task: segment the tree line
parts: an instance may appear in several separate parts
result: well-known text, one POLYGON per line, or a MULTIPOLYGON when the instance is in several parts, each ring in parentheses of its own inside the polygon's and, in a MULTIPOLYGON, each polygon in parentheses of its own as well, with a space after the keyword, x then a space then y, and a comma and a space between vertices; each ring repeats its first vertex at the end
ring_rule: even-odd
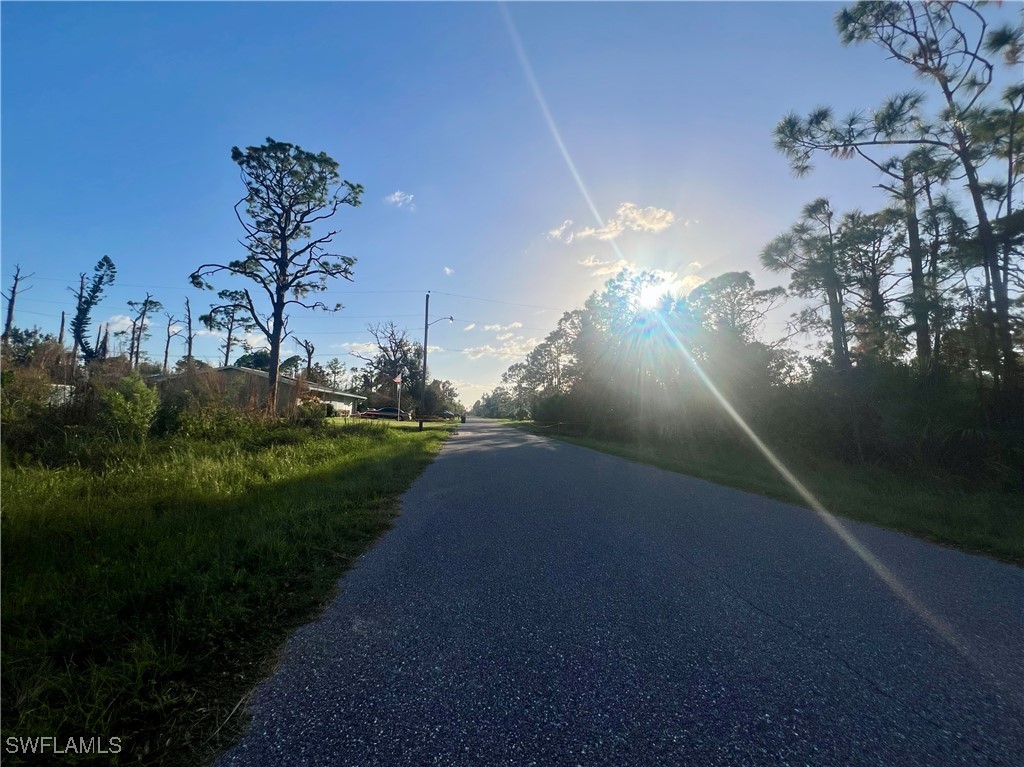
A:
POLYGON ((1021 123, 1024 89, 1019 76, 1024 37, 1021 25, 991 29, 978 2, 856 2, 836 14, 835 25, 843 44, 872 44, 913 71, 939 100, 939 110, 927 112, 923 91, 890 95, 876 109, 838 118, 829 106, 783 117, 774 130, 775 145, 799 175, 810 172, 818 154, 872 164, 888 199, 878 211, 836 211, 827 196, 808 202, 788 229, 771 240, 758 255, 764 269, 788 276, 788 287, 758 290, 748 272, 731 272, 711 279, 685 297, 665 295, 658 307, 645 306, 640 297, 659 279, 650 273, 623 271, 578 309, 564 314, 553 331, 523 361, 508 368, 499 386, 473 405, 479 415, 528 418, 619 438, 724 439, 738 436, 711 390, 717 388, 742 416, 778 443, 825 449, 851 460, 939 466, 963 473, 984 472, 1021 478, 1024 455, 1022 383, 1024 210, 1019 205, 1024 165, 1021 123), (786 298, 800 299, 802 308, 791 317, 789 334, 821 338, 820 353, 802 356, 782 342, 767 343, 760 334, 766 312, 786 298), (996 73, 1005 67, 1012 74, 1010 84, 995 93, 996 73))
POLYGON ((222 263, 205 263, 196 268, 188 278, 194 287, 216 291, 217 300, 196 319, 187 297, 181 317, 169 312, 152 293, 128 302, 128 327, 111 333, 108 325, 98 329, 94 339, 91 328, 94 310, 116 278, 116 267, 110 256, 102 256, 90 277, 83 273, 74 289, 75 307, 69 324, 72 351, 66 352, 64 313, 58 337, 13 326, 16 297, 26 289, 20 267, 15 269, 3 337, 5 354, 16 366, 33 362, 50 372, 55 382, 72 383, 116 357, 122 368, 146 374, 190 371, 208 366, 193 356, 193 344, 200 326, 222 334, 222 365, 237 364, 268 372, 267 410, 274 413, 280 374, 302 376, 307 382, 349 388, 370 398, 372 404, 391 404, 386 380, 399 378, 406 391, 405 403, 429 410, 461 408, 456 391, 449 381, 433 381, 427 386, 423 403, 416 382, 422 380, 422 350, 393 326, 369 328, 380 353, 363 358, 363 367, 348 368, 336 357, 324 365, 314 362, 315 345, 309 339, 295 338, 303 353, 282 360, 282 344, 292 334, 288 329, 288 314, 291 307, 332 312, 342 309, 340 303, 330 306, 316 298, 335 279, 353 280, 354 257, 328 252, 337 230, 314 233, 313 226, 334 216, 342 206, 359 206, 363 187, 340 177, 337 163, 325 153, 312 153, 292 144, 268 138, 262 146, 232 147, 231 158, 238 165, 246 194, 233 207, 243 232, 241 257, 222 263), (158 323, 163 335, 163 364, 148 359, 142 350, 158 323), (176 337, 185 343, 185 355, 171 368, 170 346, 176 337), (224 276, 240 278, 241 286, 218 289, 211 280, 224 276), (266 342, 259 347, 249 341, 253 333, 266 342), (115 354, 113 342, 120 339, 124 349, 115 354))

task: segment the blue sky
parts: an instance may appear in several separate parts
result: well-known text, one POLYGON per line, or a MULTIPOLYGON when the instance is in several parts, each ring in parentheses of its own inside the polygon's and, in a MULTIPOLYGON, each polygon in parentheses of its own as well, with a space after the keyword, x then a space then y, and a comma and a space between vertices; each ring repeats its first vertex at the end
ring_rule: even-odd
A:
MULTIPOLYGON (((73 309, 68 287, 107 253, 118 266, 118 278, 94 318, 115 323, 147 289, 180 317, 186 295, 202 310, 213 296, 188 287, 187 276, 200 263, 238 258, 240 229, 231 208, 243 193, 230 147, 260 144, 268 136, 334 156, 343 177, 365 185, 364 203, 333 218, 338 252, 357 258, 354 283, 336 282, 328 295, 346 306, 336 316, 296 312, 289 327, 315 344, 318 361, 341 357, 368 339, 366 324, 393 320, 421 338, 424 292, 432 290, 431 317, 456 316, 431 328, 431 375, 455 381, 467 406, 601 283, 620 260, 664 271, 685 288, 728 270, 750 270, 761 288, 786 282, 759 269, 757 254, 764 244, 795 221, 804 202, 827 194, 837 209, 882 206, 875 175, 862 163, 823 160, 812 175, 797 180, 772 145, 772 128, 784 113, 830 103, 840 112, 876 106, 887 93, 921 85, 872 46, 841 47, 831 21, 838 3, 511 3, 506 8, 555 125, 602 222, 597 221, 566 163, 523 67, 500 5, 489 3, 4 3, 2 7, 2 268, 5 291, 15 264, 34 276, 17 302, 16 324, 56 331, 61 310, 73 309)), ((201 336, 195 353, 214 361, 218 338, 201 336)), ((765 330, 770 337, 797 306, 792 300, 765 330)), ((163 355, 158 326, 147 348, 155 359, 163 355)))

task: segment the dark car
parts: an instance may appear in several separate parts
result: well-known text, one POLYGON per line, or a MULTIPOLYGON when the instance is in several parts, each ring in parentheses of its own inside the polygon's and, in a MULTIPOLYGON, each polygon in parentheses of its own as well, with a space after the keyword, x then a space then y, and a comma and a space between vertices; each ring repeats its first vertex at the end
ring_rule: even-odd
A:
POLYGON ((385 407, 377 409, 369 410, 362 413, 362 417, 366 418, 389 419, 411 421, 412 417, 409 413, 396 407, 385 407))

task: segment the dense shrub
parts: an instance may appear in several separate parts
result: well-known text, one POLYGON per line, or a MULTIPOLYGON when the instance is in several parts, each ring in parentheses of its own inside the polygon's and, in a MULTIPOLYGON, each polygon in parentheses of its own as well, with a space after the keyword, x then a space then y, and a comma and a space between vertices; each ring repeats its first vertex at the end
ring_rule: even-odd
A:
POLYGON ((49 376, 41 370, 28 368, 5 370, 0 378, 0 416, 3 426, 1 434, 5 463, 18 463, 38 457, 46 445, 60 436, 60 429, 50 405, 52 388, 49 376))
POLYGON ((317 429, 323 426, 330 414, 328 406, 324 403, 314 399, 310 399, 299 403, 290 419, 293 422, 304 427, 317 429))
POLYGON ((137 372, 123 378, 114 387, 101 392, 104 405, 103 424, 106 430, 117 439, 135 443, 144 441, 148 435, 155 418, 159 404, 157 392, 145 384, 137 372))

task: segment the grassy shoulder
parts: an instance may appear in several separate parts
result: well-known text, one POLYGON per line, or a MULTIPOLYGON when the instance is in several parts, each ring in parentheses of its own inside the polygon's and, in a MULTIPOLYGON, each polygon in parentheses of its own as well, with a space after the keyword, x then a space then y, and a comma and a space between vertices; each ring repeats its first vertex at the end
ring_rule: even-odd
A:
MULTIPOLYGON (((792 450, 779 457, 829 511, 842 516, 906 532, 930 541, 1024 565, 1024 515, 1019 513, 1024 501, 1022 494, 974 488, 939 477, 909 476, 875 466, 858 466, 792 450)), ((659 444, 625 443, 558 432, 557 427, 547 427, 527 421, 508 421, 510 425, 531 433, 551 437, 628 459, 801 505, 800 497, 755 449, 724 445, 659 444)))
POLYGON ((2 675, 4 736, 120 737, 121 755, 96 759, 104 763, 201 764, 230 742, 244 723, 242 700, 270 668, 282 642, 294 627, 309 620, 332 594, 337 578, 389 526, 401 494, 434 456, 452 428, 439 423, 422 431, 394 428, 386 423, 354 423, 311 432, 288 428, 246 441, 171 440, 143 445, 143 454, 98 471, 22 467, 3 470, 2 561, 2 675))

